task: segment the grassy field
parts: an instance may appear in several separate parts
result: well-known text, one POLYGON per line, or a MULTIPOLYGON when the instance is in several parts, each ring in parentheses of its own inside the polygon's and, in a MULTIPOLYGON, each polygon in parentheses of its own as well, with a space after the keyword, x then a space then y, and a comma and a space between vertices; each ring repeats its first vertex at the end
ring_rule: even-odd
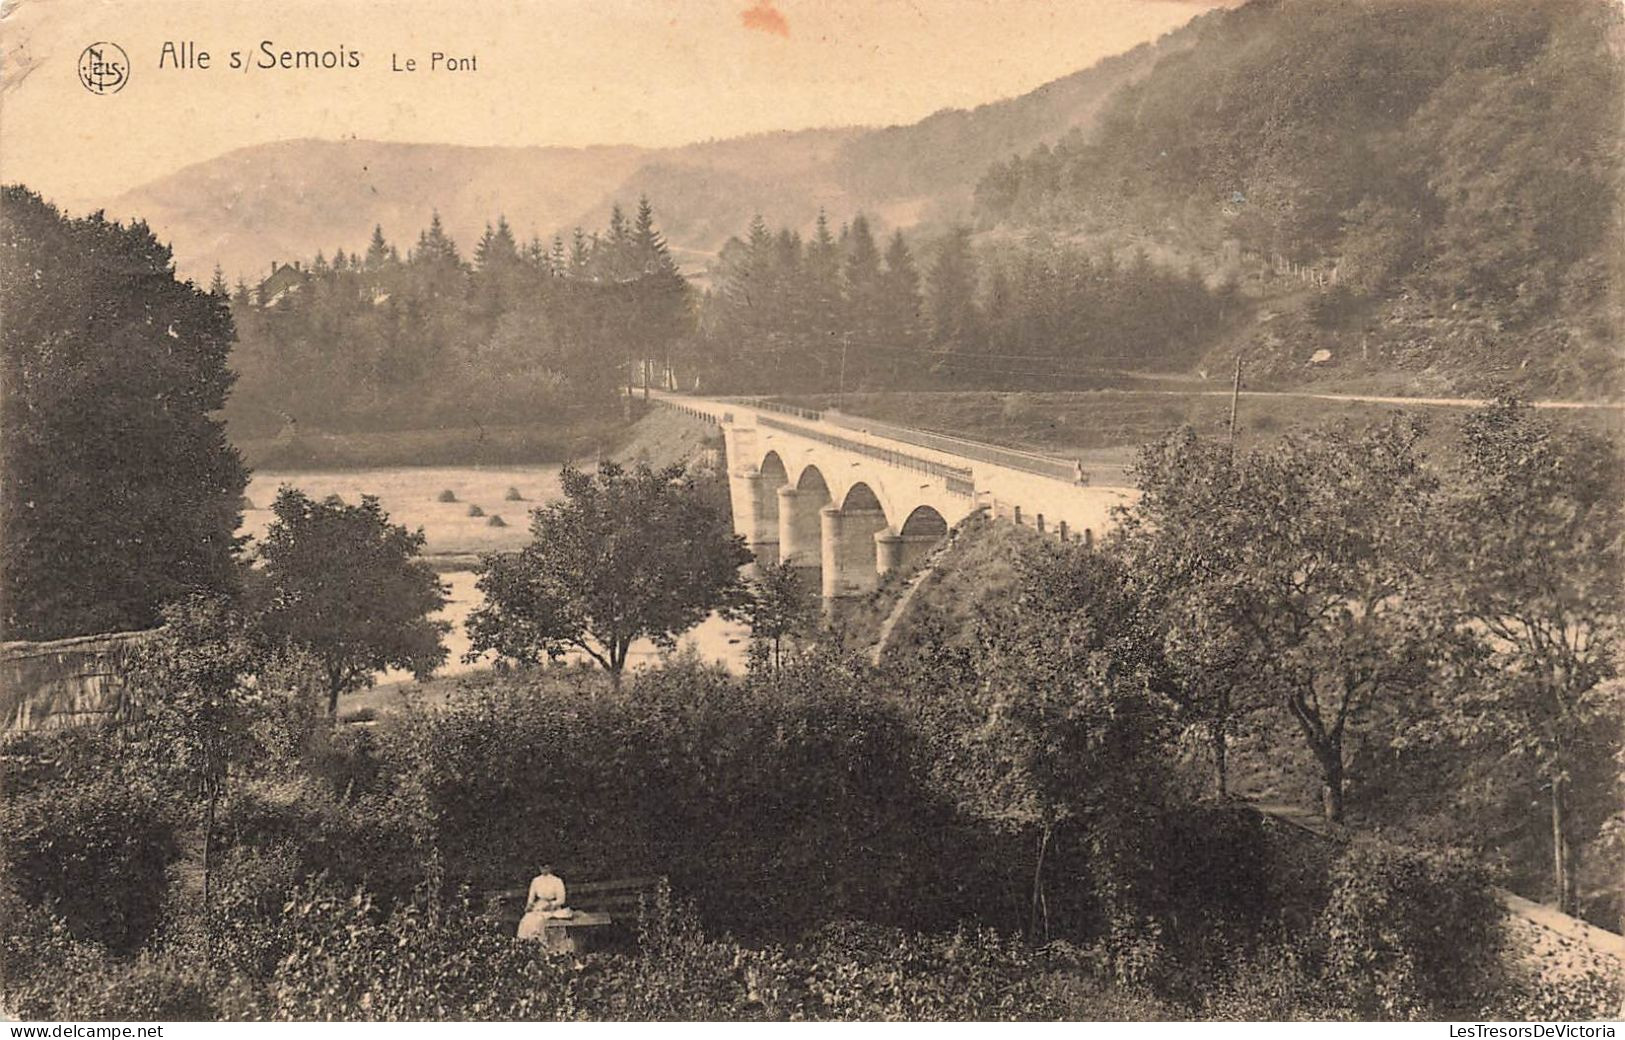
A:
POLYGON ((292 486, 318 500, 336 494, 353 505, 365 494, 377 496, 392 520, 413 529, 422 528, 427 538, 425 555, 437 557, 515 550, 528 543, 529 510, 559 496, 558 466, 470 467, 423 466, 331 471, 288 471, 264 470, 255 472, 246 493, 252 508, 246 509, 241 532, 259 538, 272 518, 270 508, 280 486, 292 486), (445 490, 455 495, 455 501, 443 502, 438 499, 445 490), (523 498, 515 502, 506 498, 511 487, 523 498), (500 517, 505 526, 492 526, 491 517, 500 517), (485 515, 469 516, 471 507, 476 507, 485 515))

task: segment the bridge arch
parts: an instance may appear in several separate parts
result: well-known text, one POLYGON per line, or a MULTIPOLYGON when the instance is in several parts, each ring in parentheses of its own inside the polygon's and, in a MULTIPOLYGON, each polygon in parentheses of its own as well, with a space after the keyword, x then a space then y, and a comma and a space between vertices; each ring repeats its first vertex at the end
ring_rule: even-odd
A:
POLYGON ((915 566, 939 543, 947 536, 949 526, 943 515, 935 507, 922 503, 911 511, 897 528, 891 529, 876 537, 877 571, 882 574, 915 566))
POLYGON ((823 503, 831 502, 832 496, 828 483, 821 470, 814 464, 806 464, 801 470, 795 483, 795 488, 799 492, 821 498, 823 503))
POLYGON ((787 467, 777 451, 770 450, 764 456, 759 467, 759 471, 762 475, 764 487, 773 492, 789 482, 787 467))
POLYGON ((939 511, 928 505, 920 505, 910 512, 898 531, 905 537, 918 535, 939 538, 947 535, 948 523, 939 511))
POLYGON ((858 481, 850 486, 843 497, 840 508, 844 511, 861 511, 886 513, 884 507, 873 489, 865 481, 858 481))
POLYGON ((839 506, 828 506, 822 510, 822 583, 825 599, 830 600, 859 595, 875 587, 878 582, 879 564, 877 537, 889 529, 889 521, 880 497, 869 483, 859 480, 849 485, 841 496, 839 506))
MULTIPOLYGON (((832 497, 822 472, 814 465, 806 464, 791 478, 787 467, 785 480, 775 491, 780 562, 799 568, 809 584, 817 585, 822 564, 821 510, 831 503, 832 497)), ((775 453, 770 452, 769 457, 778 458, 775 453)))

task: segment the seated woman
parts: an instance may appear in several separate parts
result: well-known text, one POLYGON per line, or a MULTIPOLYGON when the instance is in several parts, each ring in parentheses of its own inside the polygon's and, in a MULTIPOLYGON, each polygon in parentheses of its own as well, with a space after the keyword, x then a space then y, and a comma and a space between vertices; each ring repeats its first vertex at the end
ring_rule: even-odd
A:
POLYGON ((520 922, 516 934, 519 939, 542 939, 550 949, 569 941, 563 928, 547 929, 547 922, 569 914, 565 906, 566 892, 564 881, 553 873, 551 865, 543 864, 538 875, 530 883, 526 901, 525 913, 520 922))

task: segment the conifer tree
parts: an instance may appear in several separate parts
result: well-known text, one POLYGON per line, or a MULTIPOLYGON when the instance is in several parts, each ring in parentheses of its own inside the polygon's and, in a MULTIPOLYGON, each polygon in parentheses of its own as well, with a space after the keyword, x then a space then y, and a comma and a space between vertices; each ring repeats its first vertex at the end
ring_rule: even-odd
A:
POLYGON ((920 276, 902 233, 899 229, 893 235, 885 255, 885 269, 881 277, 883 309, 880 320, 880 343, 888 351, 905 351, 917 346, 921 321, 920 276))
POLYGON ((393 261, 393 253, 382 232, 381 225, 376 225, 366 254, 365 263, 366 269, 370 271, 380 270, 393 261))
POLYGON ((961 225, 950 230, 939 243, 938 252, 927 279, 927 304, 934 342, 943 345, 953 344, 968 345, 973 338, 977 323, 973 296, 976 288, 975 261, 970 248, 970 231, 961 225))

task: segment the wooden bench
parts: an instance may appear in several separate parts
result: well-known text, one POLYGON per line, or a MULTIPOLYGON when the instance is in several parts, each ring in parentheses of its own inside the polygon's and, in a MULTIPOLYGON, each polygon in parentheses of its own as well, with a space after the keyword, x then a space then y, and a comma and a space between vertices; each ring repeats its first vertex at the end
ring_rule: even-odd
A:
MULTIPOLYGON (((577 911, 607 915, 613 924, 636 926, 640 905, 652 905, 659 887, 666 881, 663 876, 644 876, 638 877, 573 883, 566 881, 567 906, 577 911)), ((515 928, 524 913, 528 886, 497 891, 490 894, 503 908, 503 919, 515 928)))

